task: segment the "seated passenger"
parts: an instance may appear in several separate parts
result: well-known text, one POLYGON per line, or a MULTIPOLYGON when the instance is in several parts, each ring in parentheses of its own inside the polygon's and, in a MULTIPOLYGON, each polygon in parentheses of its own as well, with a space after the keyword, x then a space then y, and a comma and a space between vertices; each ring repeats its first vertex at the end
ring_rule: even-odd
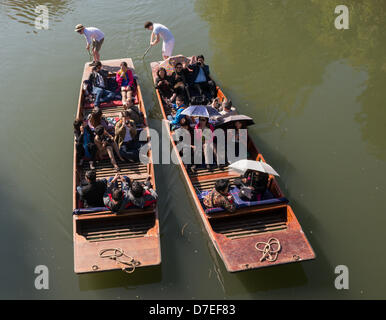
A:
POLYGON ((196 88, 201 96, 205 96, 211 101, 217 96, 217 92, 216 85, 210 76, 209 66, 204 63, 204 55, 200 55, 192 58, 192 64, 188 65, 188 70, 191 70, 191 83, 190 85, 196 88))
POLYGON ((173 93, 172 87, 171 80, 167 73, 165 69, 161 67, 157 72, 156 85, 156 89, 158 89, 162 98, 167 105, 171 104, 170 98, 172 97, 173 93))
POLYGON ((115 140, 119 147, 119 151, 123 158, 130 162, 135 162, 139 161, 139 150, 138 152, 139 147, 138 143, 136 139, 137 133, 136 126, 134 122, 130 117, 128 111, 123 111, 121 115, 121 119, 116 123, 115 130, 115 140))
POLYGON ((213 99, 212 103, 209 105, 214 108, 218 111, 220 112, 221 110, 222 105, 219 101, 219 98, 217 97, 214 99, 213 99))
POLYGON ((135 181, 133 182, 130 189, 128 193, 128 197, 130 201, 131 204, 139 208, 144 208, 152 205, 156 203, 158 195, 157 194, 153 189, 151 184, 150 182, 150 178, 149 176, 144 185, 142 182, 135 181))
POLYGON ((227 116, 236 115, 237 115, 237 112, 235 106, 234 108, 231 100, 227 100, 222 103, 222 104, 220 112, 220 117, 219 115, 216 119, 216 121, 220 121, 227 117, 227 116))
MULTIPOLYGON (((210 124, 208 118, 203 117, 199 117, 199 122, 195 125, 194 130, 194 140, 202 140, 202 151, 194 147, 195 158, 200 158, 202 153, 204 154, 204 158, 207 170, 212 170, 211 161, 214 148, 213 141, 213 137, 214 125, 210 124), (203 133, 205 129, 209 129, 211 133, 209 140, 205 138, 203 133)), ((195 163, 191 167, 191 169, 194 173, 196 170, 196 165, 195 163)))
POLYGON ((102 111, 99 107, 94 107, 92 111, 87 118, 87 123, 90 129, 94 132, 96 127, 100 125, 102 125, 105 129, 106 131, 111 132, 113 129, 104 117, 102 111))
POLYGON ((74 131, 76 147, 76 152, 77 162, 81 167, 83 164, 83 158, 85 157, 89 159, 90 169, 95 169, 94 164, 95 159, 96 161, 97 148, 94 142, 95 135, 89 127, 89 126, 84 124, 84 122, 80 119, 76 119, 74 122, 74 131))
POLYGON ((128 194, 130 186, 130 179, 126 177, 122 177, 117 173, 114 178, 110 178, 107 184, 107 188, 103 198, 104 205, 113 212, 117 213, 121 212, 129 207, 129 201, 128 194), (118 188, 118 181, 121 181, 121 189, 118 188))
POLYGON ((184 104, 184 100, 182 96, 178 96, 176 99, 176 104, 172 105, 173 110, 175 111, 175 115, 174 117, 170 115, 168 117, 171 126, 173 130, 179 126, 179 123, 181 119, 186 117, 185 115, 181 114, 186 108, 186 105, 184 104))
POLYGON ((189 72, 186 68, 186 63, 184 68, 182 64, 182 63, 178 62, 175 66, 175 71, 170 77, 173 90, 173 95, 171 99, 172 102, 176 96, 181 96, 184 98, 184 102, 186 103, 190 101, 190 96, 188 86, 189 72))
POLYGON ((121 96, 112 91, 108 89, 108 84, 109 80, 105 70, 102 70, 102 65, 98 63, 98 66, 94 66, 88 80, 91 84, 93 89, 92 93, 95 95, 95 100, 94 104, 97 108, 101 103, 117 99, 121 99, 121 96))
POLYGON ((185 149, 183 146, 179 153, 183 160, 185 165, 188 172, 191 171, 191 167, 193 158, 192 156, 193 154, 192 150, 194 147, 194 142, 193 138, 194 136, 194 132, 187 117, 184 117, 180 119, 179 126, 174 132, 174 138, 176 142, 177 140, 177 146, 180 146, 182 143, 185 144, 185 149), (186 151, 186 148, 189 148, 190 156, 189 154, 184 157, 184 148, 186 151), (185 137, 184 133, 187 135, 185 137), (187 131, 183 132, 183 130, 187 131))
POLYGON ((87 181, 87 185, 77 187, 78 194, 80 195, 80 198, 83 202, 85 208, 96 207, 104 207, 103 197, 106 190, 106 183, 107 183, 106 179, 96 180, 96 173, 93 169, 85 172, 85 180, 87 181))
MULTIPOLYGON (((244 124, 240 121, 236 121, 235 123, 234 121, 234 126, 229 129, 234 129, 234 131, 230 130, 227 134, 227 137, 230 137, 231 141, 235 144, 235 156, 238 157, 240 156, 240 143, 244 143, 244 150, 247 150, 247 136, 242 137, 241 135, 241 131, 239 131, 243 129, 247 130, 247 127, 243 125, 244 124)), ((246 153, 244 158, 248 158, 246 153)))
POLYGON ((235 212, 236 208, 233 197, 229 192, 229 179, 221 179, 216 181, 214 189, 213 189, 204 197, 203 201, 204 205, 208 208, 213 208, 220 207, 224 209, 229 212, 235 212))
POLYGON ((249 170, 247 170, 241 178, 235 180, 235 184, 241 189, 239 195, 242 200, 249 201, 260 201, 267 189, 269 179, 269 175, 265 173, 249 170))
POLYGON ((121 69, 116 73, 116 81, 118 85, 118 87, 121 93, 123 106, 126 110, 127 106, 129 106, 133 105, 132 98, 132 93, 134 89, 134 78, 132 72, 128 67, 126 62, 124 60, 120 65, 121 69))
POLYGON ((143 127, 144 125, 144 116, 137 105, 132 105, 126 110, 128 113, 130 117, 135 123, 136 126, 139 127, 143 127))
POLYGON ((99 159, 103 159, 104 158, 108 155, 116 171, 120 171, 115 159, 114 152, 115 150, 115 153, 123 163, 125 161, 122 157, 119 152, 118 144, 114 141, 112 136, 106 131, 102 125, 98 125, 95 130, 96 134, 96 136, 94 140, 96 145, 98 149, 98 155, 99 159))

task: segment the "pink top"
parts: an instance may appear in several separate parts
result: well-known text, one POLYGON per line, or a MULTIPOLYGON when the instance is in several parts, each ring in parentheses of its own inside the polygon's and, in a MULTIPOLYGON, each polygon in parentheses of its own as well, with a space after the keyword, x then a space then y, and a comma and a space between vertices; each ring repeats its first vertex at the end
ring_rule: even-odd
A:
MULTIPOLYGON (((200 128, 199 127, 199 123, 197 123, 194 128, 194 133, 195 139, 199 140, 202 139, 202 134, 203 130, 200 128)), ((214 130, 214 126, 213 125, 209 123, 209 127, 212 133, 213 133, 214 130)), ((211 141, 213 141, 213 134, 211 136, 211 141)))
POLYGON ((128 86, 133 87, 134 83, 134 80, 132 72, 129 68, 126 72, 127 73, 123 73, 121 70, 116 73, 116 81, 118 85, 119 89, 123 86, 128 86))

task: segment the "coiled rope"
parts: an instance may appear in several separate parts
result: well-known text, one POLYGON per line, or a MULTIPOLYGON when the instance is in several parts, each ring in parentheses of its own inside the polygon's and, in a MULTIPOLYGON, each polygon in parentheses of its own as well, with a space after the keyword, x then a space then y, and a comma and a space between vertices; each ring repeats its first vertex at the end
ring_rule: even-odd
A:
POLYGON ((262 256, 260 259, 261 262, 265 260, 272 262, 276 261, 279 253, 281 249, 281 245, 278 239, 274 238, 270 238, 267 242, 256 242, 255 247, 258 251, 262 252, 262 256))
POLYGON ((126 272, 127 273, 132 273, 135 271, 136 267, 140 265, 140 262, 136 260, 132 257, 128 255, 126 255, 122 249, 118 248, 108 248, 110 249, 105 249, 101 250, 99 254, 101 258, 107 258, 116 261, 117 264, 121 267, 122 271, 126 272), (121 258, 124 257, 126 258, 121 258))

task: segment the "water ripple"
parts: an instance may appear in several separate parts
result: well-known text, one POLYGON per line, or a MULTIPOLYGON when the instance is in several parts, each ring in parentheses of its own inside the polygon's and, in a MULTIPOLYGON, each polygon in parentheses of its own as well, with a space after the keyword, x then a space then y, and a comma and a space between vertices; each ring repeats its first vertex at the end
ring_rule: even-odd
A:
POLYGON ((35 20, 38 15, 35 11, 35 8, 40 5, 44 5, 48 7, 50 16, 50 18, 55 17, 53 21, 57 22, 61 21, 60 17, 72 10, 71 9, 72 0, 55 0, 51 1, 21 0, 6 0, 1 3, 7 16, 11 19, 20 23, 35 27, 35 20))

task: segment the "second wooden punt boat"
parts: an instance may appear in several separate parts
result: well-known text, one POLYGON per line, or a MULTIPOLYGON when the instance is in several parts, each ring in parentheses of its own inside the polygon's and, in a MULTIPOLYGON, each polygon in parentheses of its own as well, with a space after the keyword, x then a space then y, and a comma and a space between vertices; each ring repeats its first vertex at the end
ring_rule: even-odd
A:
MULTIPOLYGON (((74 269, 76 273, 96 272, 109 270, 124 269, 131 272, 134 268, 157 265, 161 264, 161 259, 158 212, 157 206, 144 209, 130 209, 125 212, 117 214, 104 210, 95 212, 76 214, 82 211, 82 206, 76 188, 84 178, 85 171, 90 167, 86 160, 83 167, 78 166, 76 160, 76 150, 74 145, 73 176, 73 225, 74 259, 74 269)), ((131 180, 144 181, 150 176, 154 190, 156 189, 153 162, 148 164, 136 163, 118 163, 121 169, 121 175, 129 176, 131 180)), ((101 105, 103 115, 107 118, 117 118, 123 109, 120 100, 101 105)), ((96 166, 97 179, 113 177, 116 172, 108 159, 99 162, 96 166)), ((86 102, 82 85, 81 84, 77 113, 77 118, 85 119, 92 110, 92 105, 86 102)), ((134 67, 131 58, 102 61, 103 68, 114 74, 119 68, 121 62, 125 60, 134 75, 134 67)), ((146 116, 146 112, 142 98, 140 86, 138 84, 135 101, 144 115, 144 130, 149 134, 146 116)), ((91 70, 87 63, 84 68, 82 83, 89 77, 91 70)), ((151 149, 147 155, 152 160, 151 149)))
MULTIPOLYGON (((252 206, 239 207, 235 213, 220 212, 209 216, 202 201, 202 196, 205 191, 211 190, 218 179, 230 178, 231 182, 239 175, 231 171, 226 167, 224 171, 218 169, 211 171, 201 168, 196 173, 188 172, 185 167, 179 154, 167 121, 164 122, 170 135, 170 139, 178 159, 183 176, 207 232, 216 250, 226 266, 227 271, 233 272, 313 259, 315 255, 291 207, 280 189, 275 177, 270 177, 269 189, 274 199, 260 201, 252 206), (264 245, 256 245, 260 242, 267 243, 271 237, 279 240, 281 248, 275 261, 269 261, 269 259, 262 259, 263 253, 255 247, 263 249, 264 245)), ((169 74, 174 71, 173 67, 176 62, 186 62, 192 59, 181 56, 176 56, 162 62, 151 62, 151 68, 154 82, 156 79, 158 70, 161 66, 165 68, 169 74)), ((257 149, 250 136, 248 136, 248 152, 250 159, 265 161, 261 152, 257 149)), ((166 120, 169 108, 165 108, 160 93, 156 90, 159 103, 164 120, 166 120)), ((217 87, 217 96, 220 101, 224 101, 226 95, 217 87)), ((271 249, 276 250, 278 246, 272 245, 271 249)))

